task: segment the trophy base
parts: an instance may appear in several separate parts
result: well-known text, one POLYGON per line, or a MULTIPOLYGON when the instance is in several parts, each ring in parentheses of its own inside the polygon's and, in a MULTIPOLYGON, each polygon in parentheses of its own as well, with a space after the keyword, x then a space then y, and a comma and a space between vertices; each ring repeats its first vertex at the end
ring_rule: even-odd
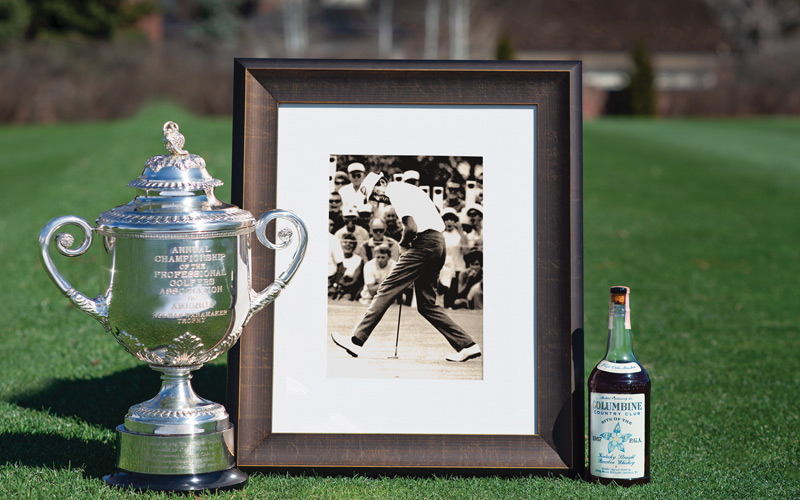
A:
POLYGON ((239 489, 245 486, 248 480, 247 474, 234 467, 225 470, 195 474, 167 475, 137 473, 118 469, 112 473, 103 477, 104 482, 111 486, 122 488, 145 491, 173 491, 184 492, 206 490, 214 491, 219 490, 239 489))
POLYGON ((115 472, 103 478, 108 485, 141 490, 174 491, 192 491, 240 488, 247 482, 247 475, 237 469, 234 454, 234 429, 223 406, 198 397, 190 387, 191 372, 198 366, 152 367, 162 373, 162 387, 158 395, 149 401, 132 406, 125 418, 125 423, 117 427, 117 458, 115 472))

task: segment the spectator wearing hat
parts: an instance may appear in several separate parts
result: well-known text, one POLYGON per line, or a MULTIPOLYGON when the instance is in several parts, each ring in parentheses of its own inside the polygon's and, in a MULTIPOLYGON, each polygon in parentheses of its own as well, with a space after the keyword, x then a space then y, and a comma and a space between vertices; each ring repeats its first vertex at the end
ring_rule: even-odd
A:
POLYGON ((357 209, 359 205, 363 204, 363 197, 357 194, 366 174, 364 164, 357 162, 348 164, 347 171, 350 182, 351 183, 341 186, 338 192, 342 196, 343 204, 343 210, 349 208, 357 209))
POLYGON ((415 186, 419 186, 420 178, 420 173, 416 170, 408 170, 403 173, 402 178, 402 182, 410 184, 415 186))
POLYGON ((369 224, 370 228, 370 238, 356 249, 356 254, 360 255, 365 261, 369 261, 373 259, 375 255, 375 249, 380 246, 384 246, 388 248, 390 252, 390 256, 391 260, 395 261, 399 260, 400 252, 400 247, 398 242, 394 239, 386 236, 386 224, 380 219, 376 218, 371 220, 369 224))
POLYGON ((406 251, 402 253, 398 262, 379 287, 367 310, 350 335, 331 332, 331 337, 335 344, 344 349, 352 356, 357 357, 363 346, 394 300, 413 283, 419 313, 442 334, 455 351, 444 358, 449 361, 463 362, 481 355, 480 347, 473 340, 436 302, 436 288, 438 277, 446 258, 443 234, 445 225, 435 206, 427 194, 418 187, 405 183, 388 183, 382 175, 371 173, 366 178, 360 189, 365 199, 392 204, 404 223, 404 229, 400 244, 406 251))
POLYGON ((343 210, 344 226, 337 230, 336 229, 335 235, 341 240, 343 240, 344 235, 349 234, 353 235, 358 245, 366 242, 369 238, 369 234, 367 230, 357 224, 357 214, 354 208, 348 207, 343 210))
POLYGON ((362 289, 359 302, 366 305, 375 295, 380 285, 389 274, 394 267, 396 262, 391 257, 391 252, 388 246, 384 245, 379 245, 374 252, 374 258, 365 263, 363 272, 364 280, 364 286, 362 289))
POLYGON ((464 257, 467 264, 467 270, 460 275, 458 285, 458 292, 452 308, 456 308, 483 309, 482 256, 482 252, 478 251, 474 251, 464 257))
POLYGON ((473 204, 467 206, 463 212, 469 220, 469 224, 473 229, 467 234, 469 242, 468 251, 483 251, 482 223, 483 217, 483 207, 478 204, 473 204))
POLYGON ((459 216, 459 222, 462 229, 467 236, 467 244, 463 250, 465 255, 470 251, 474 240, 477 239, 473 232, 474 230, 471 219, 467 215, 465 210, 458 214, 459 216))
POLYGON ((464 255, 470 244, 467 235, 461 227, 459 220, 459 216, 453 208, 448 207, 443 209, 442 214, 442 218, 445 224, 445 230, 443 233, 447 257, 445 267, 439 281, 448 289, 444 291, 444 307, 452 307, 458 291, 458 281, 460 274, 464 272, 466 268, 464 259, 464 255), (451 278, 445 283, 444 276, 451 278))
POLYGON ((363 266, 364 262, 362 258, 354 253, 357 244, 355 237, 351 234, 345 234, 341 240, 341 244, 343 255, 343 271, 338 282, 338 294, 335 298, 340 298, 345 296, 349 296, 349 300, 355 300, 359 297, 361 289, 363 285, 363 266))

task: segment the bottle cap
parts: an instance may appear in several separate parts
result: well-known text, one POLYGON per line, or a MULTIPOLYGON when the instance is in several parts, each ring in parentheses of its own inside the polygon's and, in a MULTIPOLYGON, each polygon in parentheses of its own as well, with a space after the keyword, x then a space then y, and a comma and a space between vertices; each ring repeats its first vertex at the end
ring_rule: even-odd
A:
POLYGON ((630 305, 629 298, 630 288, 623 286, 613 286, 610 288, 609 323, 609 330, 613 327, 614 305, 620 305, 625 307, 625 329, 631 329, 630 316, 630 305))
POLYGON ((612 286, 610 289, 611 299, 613 303, 622 304, 626 304, 630 289, 624 286, 612 286))

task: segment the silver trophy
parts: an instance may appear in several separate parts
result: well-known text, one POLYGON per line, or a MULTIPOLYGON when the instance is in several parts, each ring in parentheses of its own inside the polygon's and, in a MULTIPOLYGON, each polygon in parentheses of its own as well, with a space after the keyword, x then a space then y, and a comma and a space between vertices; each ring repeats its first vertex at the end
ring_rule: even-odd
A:
POLYGON ((198 397, 190 386, 191 372, 226 352, 238 340, 248 319, 275 299, 291 279, 304 257, 308 234, 302 221, 293 213, 281 210, 268 211, 257 220, 249 212, 217 200, 213 189, 223 183, 208 174, 204 159, 183 150, 185 140, 174 122, 164 124, 164 143, 171 154, 149 158, 140 177, 127 184, 139 192, 131 202, 100 214, 93 229, 86 220, 73 215, 54 218, 43 229, 39 238, 40 255, 45 269, 58 288, 80 309, 99 321, 125 350, 161 373, 162 386, 155 398, 131 407, 122 425, 117 427, 117 469, 103 479, 109 484, 139 489, 172 490, 226 489, 243 486, 248 477, 234 466, 233 427, 224 406, 198 397), (95 234, 102 237, 109 277, 108 289, 93 299, 76 290, 57 270, 49 252, 53 236, 59 253, 72 257, 86 253, 95 234), (288 247, 296 237, 297 244, 290 266, 261 293, 251 288, 251 236, 254 231, 260 242, 273 250, 288 247), (274 219, 290 220, 297 234, 287 227, 277 232, 280 243, 273 244, 265 235, 267 224, 274 219), (75 225, 83 231, 83 242, 75 249, 72 234, 57 232, 66 225, 75 225))

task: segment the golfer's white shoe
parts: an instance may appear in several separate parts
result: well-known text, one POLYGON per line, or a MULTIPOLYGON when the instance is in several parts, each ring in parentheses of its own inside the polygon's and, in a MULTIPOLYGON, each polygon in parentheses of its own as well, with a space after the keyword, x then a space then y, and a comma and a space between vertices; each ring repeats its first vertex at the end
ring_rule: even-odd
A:
POLYGON ((448 355, 446 358, 447 361, 458 362, 463 362, 481 356, 481 352, 480 348, 476 343, 471 346, 463 349, 455 353, 448 355))
POLYGON ((331 337, 334 343, 345 350, 349 354, 354 357, 358 357, 362 348, 352 342, 352 337, 349 335, 345 335, 334 332, 331 332, 331 337))

